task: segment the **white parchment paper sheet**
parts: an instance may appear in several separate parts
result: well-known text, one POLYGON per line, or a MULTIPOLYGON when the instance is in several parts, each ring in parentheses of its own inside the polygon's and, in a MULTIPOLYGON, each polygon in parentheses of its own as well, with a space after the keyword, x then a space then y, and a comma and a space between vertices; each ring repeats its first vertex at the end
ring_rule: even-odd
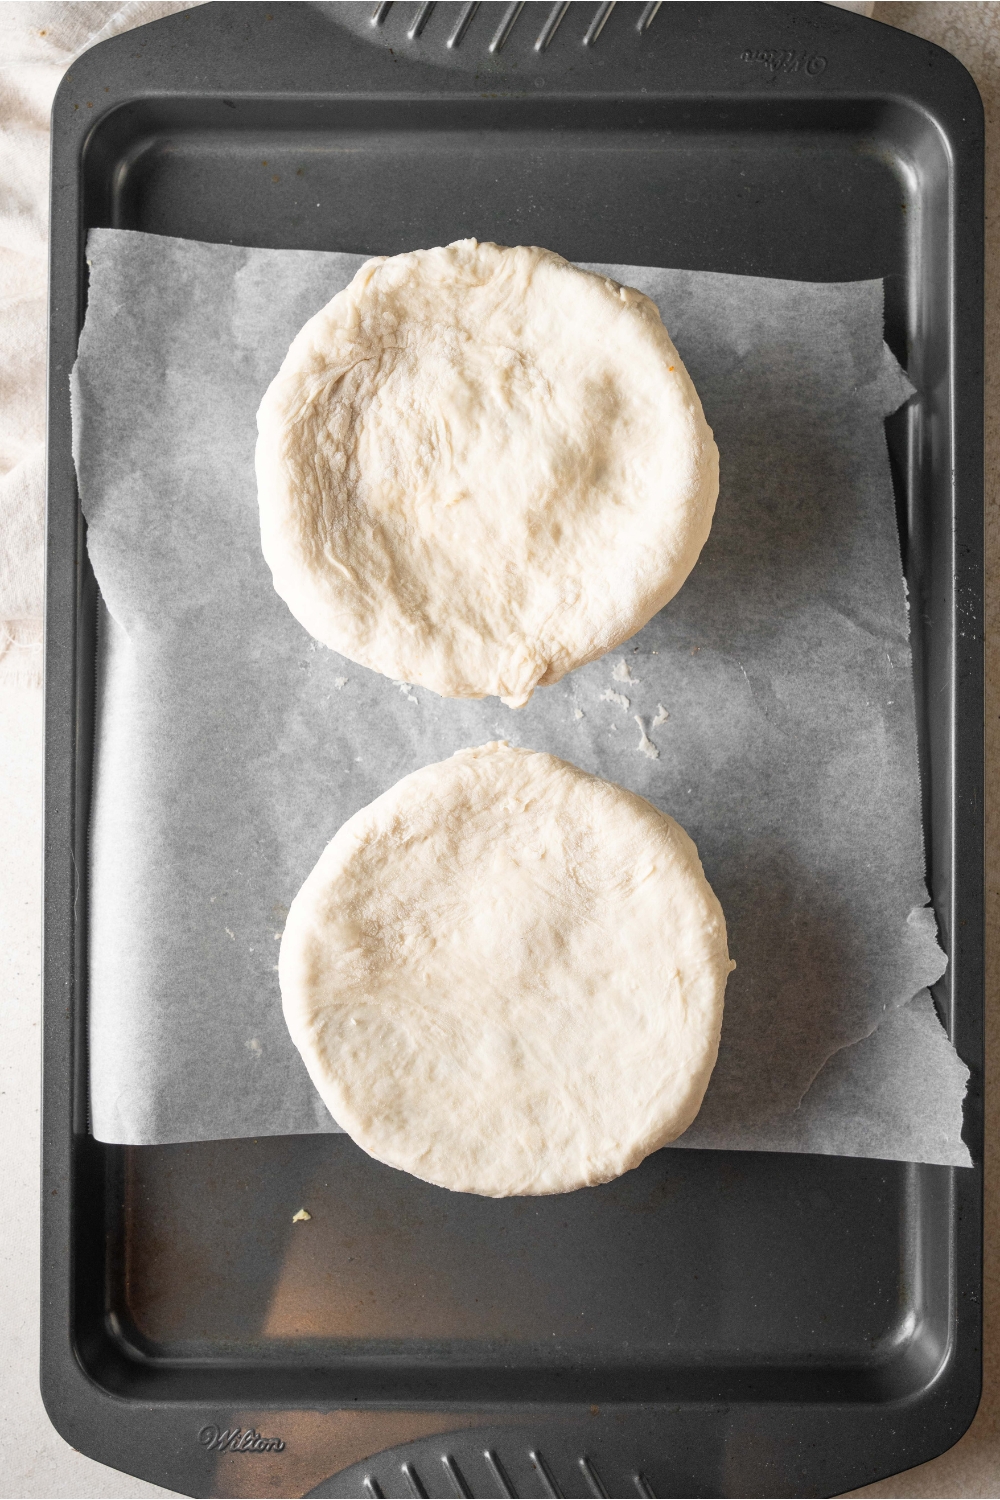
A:
POLYGON ((812 1151, 965 1163, 960 1108, 966 1079, 925 991, 944 971, 925 888, 908 625, 883 420, 911 391, 883 342, 881 283, 811 284, 620 266, 608 273, 654 297, 700 392, 721 452, 722 484, 715 525, 700 562, 679 596, 622 650, 537 693, 526 709, 446 700, 366 671, 311 640, 274 593, 260 552, 253 461, 256 406, 299 326, 352 278, 362 255, 245 249, 100 229, 89 237, 90 298, 74 381, 77 462, 90 554, 104 600, 99 645, 99 723, 92 822, 90 1045, 92 1127, 101 1140, 142 1143, 334 1129, 283 1027, 275 963, 286 908, 327 841, 348 816, 412 769, 495 737, 554 753, 637 791, 677 817, 693 836, 726 913, 733 957, 720 1059, 703 1108, 684 1145, 812 1151))

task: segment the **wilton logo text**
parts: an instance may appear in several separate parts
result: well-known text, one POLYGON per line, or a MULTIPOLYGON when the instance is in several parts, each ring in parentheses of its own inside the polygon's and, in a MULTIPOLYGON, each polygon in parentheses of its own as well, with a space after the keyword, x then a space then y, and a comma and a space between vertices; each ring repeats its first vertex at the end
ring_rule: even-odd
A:
POLYGON ((822 73, 827 65, 827 59, 821 55, 778 49, 747 49, 741 55, 741 60, 750 63, 756 62, 763 65, 772 71, 789 73, 802 72, 814 77, 822 73))
POLYGON ((202 1428, 198 1434, 198 1441, 210 1451, 237 1453, 281 1452, 285 1447, 285 1442, 279 1438, 264 1438, 253 1428, 244 1431, 239 1428, 220 1430, 217 1426, 209 1425, 202 1428))

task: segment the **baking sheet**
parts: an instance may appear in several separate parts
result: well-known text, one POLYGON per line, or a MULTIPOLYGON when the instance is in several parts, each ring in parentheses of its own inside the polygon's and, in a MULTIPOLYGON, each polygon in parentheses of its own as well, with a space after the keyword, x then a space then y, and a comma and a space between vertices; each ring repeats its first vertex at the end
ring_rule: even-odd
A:
POLYGON ((90 1042, 92 1130, 102 1140, 141 1143, 333 1129, 284 1030, 276 979, 277 943, 289 901, 338 825, 401 776, 462 746, 498 737, 558 754, 643 794, 678 818, 694 838, 725 910, 737 971, 729 981, 720 1062, 686 1145, 830 1152, 965 1164, 960 1107, 966 1079, 924 992, 945 968, 926 903, 908 626, 883 421, 911 389, 883 343, 881 283, 811 284, 620 266, 605 269, 654 297, 700 392, 721 452, 722 486, 713 533, 693 574, 677 598, 623 649, 536 693, 526 709, 446 700, 366 671, 311 640, 274 594, 259 549, 253 464, 256 405, 300 325, 351 278, 364 256, 246 249, 99 229, 89 237, 90 301, 74 379, 75 445, 91 557, 105 603, 99 645, 99 716, 92 825, 90 1042))

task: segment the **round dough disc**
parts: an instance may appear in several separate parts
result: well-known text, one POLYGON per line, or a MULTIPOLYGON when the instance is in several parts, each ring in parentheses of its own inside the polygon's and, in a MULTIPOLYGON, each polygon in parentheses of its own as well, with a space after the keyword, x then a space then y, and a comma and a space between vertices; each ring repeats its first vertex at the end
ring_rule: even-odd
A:
POLYGON ((323 1100, 338 1123, 373 1157, 443 1187, 495 1197, 563 1192, 615 1178, 682 1133, 698 1113, 717 1055, 729 961, 723 913, 702 871, 695 845, 678 824, 641 798, 554 757, 498 743, 468 750, 409 775, 341 827, 294 900, 281 945, 279 971, 286 1023, 323 1100))
POLYGON ((256 460, 263 550, 279 594, 314 637, 366 667, 453 697, 499 696, 512 706, 627 639, 674 595, 690 572, 709 533, 718 489, 718 454, 698 397, 652 301, 542 249, 465 242, 366 262, 352 282, 302 328, 260 406, 256 460))

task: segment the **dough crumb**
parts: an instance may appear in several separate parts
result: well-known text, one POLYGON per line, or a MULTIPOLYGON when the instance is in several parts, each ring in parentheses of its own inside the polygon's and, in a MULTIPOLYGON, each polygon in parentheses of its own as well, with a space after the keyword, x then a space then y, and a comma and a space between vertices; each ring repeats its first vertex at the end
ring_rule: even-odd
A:
POLYGON ((657 747, 647 736, 641 717, 638 715, 633 715, 634 719, 640 729, 641 738, 639 743, 636 747, 637 751, 641 752, 649 758, 659 758, 659 752, 657 747))
POLYGON ((245 1046, 250 1052, 257 1056, 261 1055, 262 1051, 262 1046, 260 1042, 255 1036, 246 1041, 245 1046))
POLYGON ((334 685, 337 689, 341 689, 346 685, 348 680, 344 677, 336 677, 334 680, 334 685))
POLYGON ((630 701, 628 697, 611 689, 607 689, 601 696, 601 700, 616 704, 626 712, 630 706, 630 701))
POLYGON ((411 689, 411 684, 404 682, 394 680, 393 685, 397 687, 405 698, 416 705, 418 701, 411 689))
POLYGON ((303 1208, 301 1208, 292 1216, 292 1221, 293 1223, 310 1221, 312 1217, 310 1213, 303 1208))
POLYGON ((637 684, 640 680, 633 677, 628 663, 623 658, 618 661, 613 669, 612 675, 615 680, 630 683, 637 684))
POLYGON ((658 702, 656 714, 652 720, 652 727, 658 727, 669 720, 669 714, 662 704, 658 702))
POLYGON ((574 718, 579 721, 585 717, 584 712, 578 708, 574 708, 574 718))

